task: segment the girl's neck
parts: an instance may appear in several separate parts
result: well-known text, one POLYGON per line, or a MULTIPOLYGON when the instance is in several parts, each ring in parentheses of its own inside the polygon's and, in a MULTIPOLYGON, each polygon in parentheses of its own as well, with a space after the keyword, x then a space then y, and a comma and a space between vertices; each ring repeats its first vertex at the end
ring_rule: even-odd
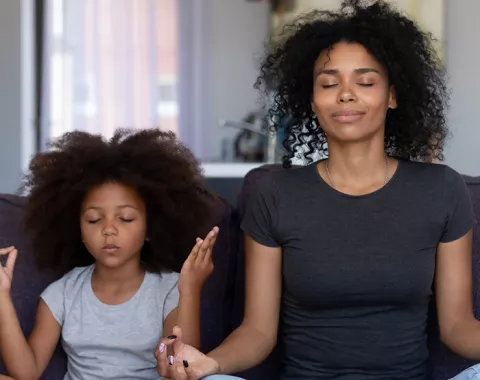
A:
POLYGON ((98 284, 104 284, 110 286, 115 286, 122 287, 137 282, 144 277, 145 271, 142 267, 139 261, 132 260, 119 267, 111 268, 103 265, 97 262, 92 276, 92 281, 98 284))

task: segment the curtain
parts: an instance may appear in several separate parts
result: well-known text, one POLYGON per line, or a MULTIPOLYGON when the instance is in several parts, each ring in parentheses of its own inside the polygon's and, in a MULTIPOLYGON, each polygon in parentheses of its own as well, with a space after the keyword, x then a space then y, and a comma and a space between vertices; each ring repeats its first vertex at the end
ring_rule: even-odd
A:
POLYGON ((178 55, 177 0, 45 0, 42 57, 41 114, 39 118, 41 138, 40 145, 43 150, 46 142, 68 131, 77 130, 103 134, 108 138, 116 128, 157 128, 178 132, 178 55))

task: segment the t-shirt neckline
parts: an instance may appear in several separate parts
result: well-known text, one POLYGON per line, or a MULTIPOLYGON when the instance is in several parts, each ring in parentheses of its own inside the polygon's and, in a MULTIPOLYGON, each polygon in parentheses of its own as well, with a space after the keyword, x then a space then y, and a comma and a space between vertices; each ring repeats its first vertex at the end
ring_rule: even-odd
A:
POLYGON ((388 182, 383 186, 378 189, 366 194, 358 195, 353 195, 342 192, 334 188, 324 180, 320 174, 317 165, 322 162, 326 159, 321 159, 312 164, 311 165, 315 175, 321 185, 329 191, 330 193, 347 198, 354 199, 363 199, 379 195, 390 188, 394 183, 398 177, 404 165, 403 160, 395 157, 398 163, 395 171, 388 182))
POLYGON ((90 273, 88 274, 87 281, 88 283, 87 290, 90 297, 93 302, 100 307, 110 310, 117 310, 122 309, 127 307, 139 297, 143 290, 146 285, 147 280, 148 276, 148 272, 145 272, 143 280, 140 286, 133 296, 126 301, 122 303, 116 305, 112 305, 106 304, 99 299, 95 294, 93 290, 92 283, 92 278, 93 272, 95 268, 94 264, 90 269, 90 273))

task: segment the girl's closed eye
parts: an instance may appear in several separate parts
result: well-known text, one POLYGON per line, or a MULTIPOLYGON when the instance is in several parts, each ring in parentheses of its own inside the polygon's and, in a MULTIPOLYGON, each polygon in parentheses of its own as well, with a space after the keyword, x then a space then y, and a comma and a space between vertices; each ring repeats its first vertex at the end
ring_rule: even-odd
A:
POLYGON ((130 223, 134 221, 136 219, 132 218, 120 218, 121 221, 126 223, 130 223))
POLYGON ((338 85, 336 84, 325 84, 321 86, 325 89, 332 88, 338 85))
POLYGON ((91 219, 86 221, 90 224, 94 224, 100 221, 101 219, 99 218, 97 219, 91 219))

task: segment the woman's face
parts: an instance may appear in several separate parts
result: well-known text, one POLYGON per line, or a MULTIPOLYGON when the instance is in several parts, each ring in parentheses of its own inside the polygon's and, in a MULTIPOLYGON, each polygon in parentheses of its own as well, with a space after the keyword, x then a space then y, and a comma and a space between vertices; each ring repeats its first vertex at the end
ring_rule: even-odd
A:
POLYGON ((383 138, 386 115, 389 108, 393 109, 397 107, 394 91, 389 84, 387 73, 380 63, 373 58, 362 45, 354 43, 338 43, 330 50, 322 52, 315 63, 313 75, 314 81, 312 107, 322 128, 326 134, 329 142, 336 141, 340 143, 351 143, 371 140, 376 134, 383 138))

